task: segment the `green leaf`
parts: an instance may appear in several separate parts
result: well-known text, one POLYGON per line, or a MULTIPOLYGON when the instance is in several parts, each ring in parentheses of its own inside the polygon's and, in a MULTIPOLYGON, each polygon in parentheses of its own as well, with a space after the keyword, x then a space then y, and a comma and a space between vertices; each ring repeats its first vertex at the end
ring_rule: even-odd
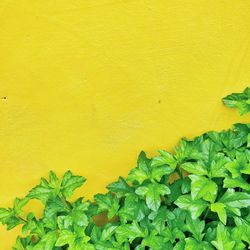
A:
POLYGON ((189 178, 187 177, 183 179, 180 180, 182 180, 181 189, 182 194, 185 194, 190 192, 191 190, 191 182, 189 178))
POLYGON ((65 212, 69 211, 68 208, 62 200, 58 197, 53 197, 48 200, 46 205, 47 205, 45 209, 45 216, 48 217, 48 218, 53 216, 56 215, 61 212, 65 212))
POLYGON ((0 208, 0 221, 2 224, 7 226, 7 230, 10 230, 15 227, 26 222, 25 221, 21 216, 23 213, 23 208, 27 203, 29 200, 28 198, 20 199, 21 198, 16 198, 14 202, 13 208, 6 209, 4 208, 0 208))
POLYGON ((57 176, 53 171, 50 171, 49 175, 49 179, 50 187, 58 191, 60 190, 61 182, 59 178, 57 176))
POLYGON ((57 233, 56 231, 53 231, 46 233, 34 247, 33 249, 36 250, 41 250, 41 249, 45 250, 49 250, 54 249, 55 244, 57 239, 57 233))
POLYGON ((224 225, 226 225, 227 219, 227 214, 225 209, 226 205, 222 203, 217 202, 219 203, 214 203, 210 205, 211 211, 215 212, 217 213, 220 220, 224 225))
POLYGON ((175 202, 175 203, 179 208, 190 211, 192 218, 195 219, 199 217, 207 207, 208 205, 208 203, 202 199, 194 200, 191 197, 191 195, 181 195, 175 202))
POLYGON ((249 207, 250 205, 250 194, 243 192, 236 192, 232 189, 228 189, 225 193, 220 199, 219 202, 224 204, 229 207, 236 208, 242 208, 249 207))
POLYGON ((196 239, 190 237, 185 239, 186 244, 185 245, 185 250, 194 250, 192 249, 201 250, 212 250, 214 249, 212 245, 209 243, 204 241, 202 242, 196 240, 196 239))
POLYGON ((186 227, 187 231, 189 231, 197 241, 202 241, 204 234, 202 233, 205 227, 205 222, 198 219, 193 219, 189 213, 186 217, 186 227))
POLYGON ((76 225, 80 227, 86 227, 88 225, 89 221, 89 219, 87 215, 86 216, 86 211, 87 211, 90 204, 89 202, 84 202, 86 203, 77 204, 72 210, 70 214, 72 217, 72 222, 76 225))
POLYGON ((149 213, 150 211, 149 209, 143 200, 139 199, 139 197, 138 196, 134 194, 129 194, 125 199, 124 204, 119 211, 118 214, 122 222, 125 223, 128 221, 134 221, 132 220, 140 221, 144 219, 149 213))
POLYGON ((225 167, 231 172, 233 178, 236 178, 241 177, 241 174, 250 174, 250 163, 248 163, 248 160, 246 156, 245 152, 239 152, 241 153, 236 153, 236 159, 231 162, 227 163, 225 167))
POLYGON ((22 230, 22 232, 25 236, 29 231, 31 234, 35 234, 40 237, 43 237, 45 233, 45 226, 42 220, 37 220, 34 214, 33 213, 29 213, 26 219, 27 222, 23 225, 22 230))
POLYGON ((146 246, 150 248, 150 249, 159 250, 172 249, 170 248, 171 246, 172 244, 170 242, 166 242, 166 239, 164 237, 160 236, 158 236, 151 234, 151 235, 143 239, 142 244, 142 246, 146 246), (169 246, 170 243, 170 247, 169 246))
POLYGON ((243 227, 234 227, 231 231, 231 239, 236 242, 235 243, 234 250, 242 250, 246 249, 246 245, 241 241, 244 241, 244 237, 245 231, 243 227))
POLYGON ((226 165, 230 160, 229 158, 224 156, 224 155, 217 154, 213 160, 211 160, 210 167, 210 172, 209 174, 210 178, 226 177, 227 175, 227 171, 225 167, 225 163, 226 165))
POLYGON ((12 250, 26 250, 31 241, 31 237, 21 238, 19 235, 16 240, 16 242, 14 246, 13 245, 12 250))
POLYGON ((196 200, 202 198, 207 201, 214 202, 217 196, 218 188, 215 182, 212 181, 205 177, 201 176, 193 175, 189 175, 189 177, 191 180, 191 193, 192 199, 196 200))
POLYGON ((123 197, 122 196, 127 194, 133 192, 133 188, 130 187, 127 183, 125 179, 121 177, 119 177, 118 181, 112 183, 107 186, 108 190, 114 193, 117 193, 115 194, 119 197, 123 197))
POLYGON ((181 241, 177 242, 173 249, 174 250, 185 250, 185 241, 181 241))
POLYGON ((149 173, 144 172, 144 170, 137 168, 135 168, 131 170, 127 178, 127 181, 134 182, 139 182, 137 183, 141 184, 150 177, 149 173))
POLYGON ((156 211, 159 209, 161 201, 161 196, 163 196, 167 194, 170 194, 170 190, 166 185, 162 184, 154 183, 152 183, 146 186, 140 187, 135 191, 138 195, 145 196, 146 198, 146 203, 149 208, 154 211, 156 211))
POLYGON ((139 224, 135 221, 133 221, 132 224, 126 224, 118 226, 115 233, 116 235, 116 237, 119 243, 122 243, 128 241, 131 243, 134 239, 141 237, 145 237, 146 234, 142 228, 140 228, 139 224))
MULTIPOLYGON (((250 232, 250 222, 246 220, 239 217, 234 217, 234 221, 237 227, 233 229, 233 231, 238 231, 240 235, 240 237, 235 237, 239 239, 238 240, 246 242, 250 245, 250 236, 249 238, 250 232)), ((234 234, 236 232, 233 232, 233 233, 234 234)))
POLYGON ((223 98, 223 101, 225 105, 231 108, 235 108, 239 109, 240 116, 241 115, 248 113, 250 110, 249 98, 250 99, 249 93, 249 89, 248 87, 242 92, 244 93, 233 93, 223 98))
POLYGON ((211 242, 216 247, 216 249, 221 250, 231 250, 233 249, 235 245, 235 241, 233 241, 230 239, 230 235, 226 227, 221 223, 219 223, 217 227, 217 231, 216 240, 211 242))
POLYGON ((51 188, 47 180, 43 178, 41 178, 40 184, 35 187, 34 188, 30 190, 29 194, 26 196, 31 199, 36 199, 41 200, 45 205, 47 201, 51 196, 56 196, 52 187, 51 188))
POLYGON ((152 167, 163 166, 169 166, 173 171, 176 168, 177 162, 174 156, 168 152, 164 150, 159 150, 160 156, 153 157, 151 164, 152 167))
POLYGON ((111 236, 114 235, 114 234, 116 230, 117 226, 115 225, 109 224, 111 225, 109 225, 105 228, 103 230, 101 236, 101 240, 104 241, 110 240, 111 236))
POLYGON ((60 233, 55 245, 58 246, 63 246, 69 244, 67 245, 71 246, 73 245, 76 238, 76 235, 72 232, 68 230, 62 230, 60 233))
POLYGON ((201 164, 197 163, 188 162, 181 164, 181 167, 189 173, 197 175, 208 175, 207 169, 201 164))
POLYGON ((78 188, 83 185, 83 183, 87 180, 81 176, 74 176, 71 171, 67 171, 64 175, 62 181, 61 187, 62 193, 65 197, 66 198, 68 198, 73 194, 74 190, 78 188))
POLYGON ((250 185, 246 180, 241 177, 236 178, 226 177, 223 181, 223 187, 226 188, 243 188, 241 189, 249 191, 250 189, 250 185))
POLYGON ((162 166, 156 166, 152 168, 150 178, 152 180, 157 180, 155 181, 160 182, 161 178, 165 175, 168 175, 174 172, 174 171, 170 166, 164 165, 162 166))
POLYGON ((0 208, 0 221, 1 221, 6 218, 10 216, 11 214, 11 210, 10 209, 0 208))
POLYGON ((109 192, 110 193, 104 194, 98 194, 94 196, 94 199, 96 203, 98 206, 98 213, 100 213, 104 211, 108 211, 108 217, 111 218, 116 215, 120 206, 119 205, 119 200, 109 192))
POLYGON ((16 215, 20 215, 23 214, 23 210, 22 210, 25 205, 29 202, 29 198, 25 198, 21 199, 20 198, 16 198, 14 202, 14 206, 13 209, 16 215))
POLYGON ((177 147, 175 147, 175 156, 177 160, 180 164, 188 160, 198 160, 203 159, 203 157, 200 147, 203 140, 203 137, 198 137, 193 141, 189 141, 185 139, 182 139, 177 147))
POLYGON ((127 178, 127 181, 133 182, 137 182, 140 184, 142 184, 145 180, 150 178, 150 161, 146 156, 145 152, 142 151, 139 155, 137 162, 137 167, 131 170, 127 178))
POLYGON ((156 211, 151 212, 148 217, 151 221, 152 219, 152 224, 159 234, 167 227, 165 225, 166 221, 170 220, 174 220, 175 219, 175 215, 165 207, 160 207, 160 209, 159 210, 155 212, 156 211))

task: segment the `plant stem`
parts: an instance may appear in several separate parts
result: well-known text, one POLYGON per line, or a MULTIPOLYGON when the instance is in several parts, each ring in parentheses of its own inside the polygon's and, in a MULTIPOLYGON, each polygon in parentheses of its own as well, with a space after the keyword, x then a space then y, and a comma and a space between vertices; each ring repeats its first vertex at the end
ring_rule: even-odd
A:
POLYGON ((65 198, 62 194, 59 194, 59 196, 66 208, 70 211, 71 211, 72 207, 70 206, 65 198))
POLYGON ((206 220, 207 215, 208 215, 209 210, 209 206, 206 210, 203 220, 206 220))
POLYGON ((28 223, 26 222, 28 221, 23 218, 19 216, 18 215, 18 219, 19 219, 25 223, 28 223))

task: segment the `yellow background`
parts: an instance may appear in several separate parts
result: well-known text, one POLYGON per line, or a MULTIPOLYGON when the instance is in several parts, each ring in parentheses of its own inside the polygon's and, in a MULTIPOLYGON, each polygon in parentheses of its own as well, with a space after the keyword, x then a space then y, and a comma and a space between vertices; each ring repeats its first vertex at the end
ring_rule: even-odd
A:
MULTIPOLYGON (((171 149, 182 136, 192 137, 208 130, 227 128, 233 123, 239 121, 246 121, 246 118, 240 118, 236 112, 223 107, 220 98, 229 93, 240 91, 250 83, 250 54, 249 50, 250 14, 250 0, 244 0, 150 0, 0 0, 0 165, 0 206, 9 206, 16 196, 22 197, 35 184, 52 169, 61 174, 68 169, 89 179, 82 191, 87 198, 98 192, 104 192, 106 184, 114 180, 120 175, 126 175, 135 164, 138 152, 143 149, 151 155, 159 148, 171 149)), ((7 233, 2 226, 0 232, 0 250, 10 250, 16 236, 15 232, 7 233)))

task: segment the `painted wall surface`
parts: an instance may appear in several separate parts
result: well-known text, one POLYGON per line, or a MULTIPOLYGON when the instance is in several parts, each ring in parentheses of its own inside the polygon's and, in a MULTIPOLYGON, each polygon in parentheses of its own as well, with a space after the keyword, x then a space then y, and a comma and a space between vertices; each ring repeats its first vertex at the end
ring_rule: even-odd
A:
MULTIPOLYGON (((60 174, 69 169, 78 174, 84 175, 89 181, 81 191, 87 198, 98 192, 104 192, 106 184, 114 180, 120 175, 126 175, 135 164, 138 153, 142 149, 152 155, 160 148, 171 149, 182 136, 192 137, 208 130, 228 128, 232 123, 248 119, 239 117, 237 113, 224 107, 220 100, 226 94, 239 91, 250 84, 250 54, 249 50, 250 28, 250 0, 244 0, 150 0, 4 0, 0 0, 0 169, 0 207, 10 205, 15 196, 22 197, 35 184, 52 169, 60 174)), ((15 233, 6 231, 0 227, 0 250, 9 250, 14 241, 15 233)))

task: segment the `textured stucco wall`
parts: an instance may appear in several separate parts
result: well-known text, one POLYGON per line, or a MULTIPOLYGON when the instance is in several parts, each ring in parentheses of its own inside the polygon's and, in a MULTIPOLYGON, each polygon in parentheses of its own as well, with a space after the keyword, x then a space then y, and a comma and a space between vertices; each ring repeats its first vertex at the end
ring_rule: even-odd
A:
MULTIPOLYGON (((0 0, 0 183, 0 206, 8 206, 15 196, 23 196, 43 176, 51 169, 61 173, 69 169, 88 178, 88 182, 82 190, 87 198, 97 191, 102 192, 106 184, 115 179, 120 175, 126 175, 135 162, 138 152, 143 149, 150 154, 154 154, 158 148, 170 149, 181 136, 193 136, 210 129, 228 128, 234 122, 247 120, 237 115, 235 111, 224 108, 220 101, 221 97, 233 91, 238 91, 250 84, 250 54, 249 50, 250 14, 250 0, 181 0, 74 0, 0 0)), ((14 232, 8 233, 0 227, 0 250, 9 250, 15 236, 14 232)))

